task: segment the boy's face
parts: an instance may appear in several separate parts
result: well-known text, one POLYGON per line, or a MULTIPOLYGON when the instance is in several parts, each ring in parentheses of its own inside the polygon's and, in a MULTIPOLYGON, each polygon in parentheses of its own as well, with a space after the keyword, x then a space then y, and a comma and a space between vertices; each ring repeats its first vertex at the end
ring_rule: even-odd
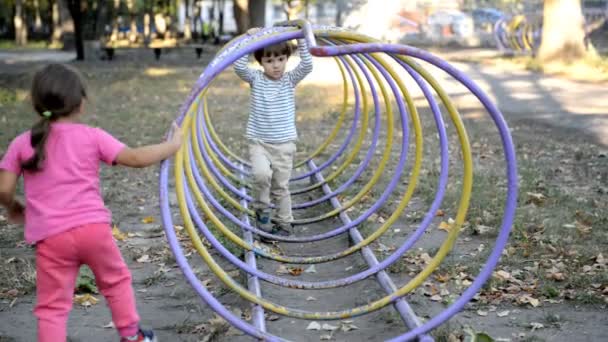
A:
POLYGON ((261 59, 261 64, 267 77, 274 80, 278 80, 283 76, 288 58, 288 56, 284 54, 280 55, 263 56, 261 59))

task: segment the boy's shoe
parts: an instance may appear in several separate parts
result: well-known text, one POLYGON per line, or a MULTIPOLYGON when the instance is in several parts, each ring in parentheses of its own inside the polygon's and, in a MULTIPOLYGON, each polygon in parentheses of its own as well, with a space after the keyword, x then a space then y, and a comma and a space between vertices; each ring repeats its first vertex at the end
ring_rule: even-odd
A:
POLYGON ((268 209, 263 209, 259 210, 256 210, 256 227, 269 233, 272 229, 272 224, 270 214, 270 210, 268 209))
MULTIPOLYGON (((280 223, 282 224, 277 224, 273 226, 273 227, 269 233, 280 236, 290 236, 291 234, 291 224, 289 223, 280 223)), ((262 236, 260 236, 260 240, 265 243, 271 243, 276 241, 274 239, 262 236)))
POLYGON ((121 342, 157 342, 157 340, 152 330, 144 330, 140 329, 137 335, 132 337, 132 338, 123 337, 121 338, 121 342))

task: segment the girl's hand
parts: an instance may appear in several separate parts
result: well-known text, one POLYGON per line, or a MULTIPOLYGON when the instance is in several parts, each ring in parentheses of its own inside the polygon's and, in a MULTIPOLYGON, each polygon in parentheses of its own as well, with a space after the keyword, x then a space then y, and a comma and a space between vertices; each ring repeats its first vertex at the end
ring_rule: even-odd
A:
POLYGON ((260 28, 254 27, 256 28, 251 28, 247 30, 247 34, 249 35, 253 35, 257 33, 262 29, 260 28))
POLYGON ((181 129, 177 124, 176 122, 173 122, 172 128, 173 132, 170 142, 175 148, 177 150, 182 145, 183 139, 183 134, 181 129))
POLYGON ((16 200, 14 200, 10 207, 8 209, 8 220, 10 223, 17 224, 24 224, 25 222, 25 206, 20 202, 16 200))

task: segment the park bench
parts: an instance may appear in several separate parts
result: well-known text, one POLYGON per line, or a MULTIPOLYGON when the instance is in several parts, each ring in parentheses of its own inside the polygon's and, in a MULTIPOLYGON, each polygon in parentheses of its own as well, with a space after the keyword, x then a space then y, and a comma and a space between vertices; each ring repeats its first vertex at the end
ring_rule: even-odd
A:
POLYGON ((152 40, 147 45, 140 43, 131 43, 127 41, 118 41, 108 42, 102 45, 108 60, 112 60, 117 49, 129 49, 148 48, 152 50, 156 60, 160 60, 163 50, 183 48, 190 49, 194 49, 195 52, 198 59, 200 59, 204 48, 204 44, 185 41, 181 42, 174 39, 168 39, 166 40, 152 40))

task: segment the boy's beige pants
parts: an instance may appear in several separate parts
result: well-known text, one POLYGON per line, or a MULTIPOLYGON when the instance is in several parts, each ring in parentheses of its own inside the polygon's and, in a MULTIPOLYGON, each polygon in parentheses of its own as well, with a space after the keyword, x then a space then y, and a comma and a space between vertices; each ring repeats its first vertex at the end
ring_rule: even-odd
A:
POLYGON ((249 149, 250 158, 252 169, 252 194, 254 201, 251 207, 256 210, 261 210, 269 208, 271 201, 271 197, 276 206, 275 217, 279 223, 289 223, 293 221, 289 188, 289 181, 293 166, 293 161, 296 150, 296 146, 295 142, 291 142, 276 144, 267 143, 257 140, 250 140, 249 149))

